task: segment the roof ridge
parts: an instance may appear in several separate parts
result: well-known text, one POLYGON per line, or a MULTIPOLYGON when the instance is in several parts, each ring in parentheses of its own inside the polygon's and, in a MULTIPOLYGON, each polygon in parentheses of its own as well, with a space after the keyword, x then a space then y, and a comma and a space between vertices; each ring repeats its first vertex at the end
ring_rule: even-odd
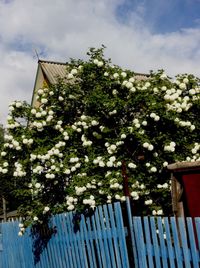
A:
POLYGON ((65 63, 63 62, 53 61, 47 60, 43 60, 39 59, 38 62, 39 63, 45 63, 54 64, 63 65, 67 65, 66 61, 65 63))

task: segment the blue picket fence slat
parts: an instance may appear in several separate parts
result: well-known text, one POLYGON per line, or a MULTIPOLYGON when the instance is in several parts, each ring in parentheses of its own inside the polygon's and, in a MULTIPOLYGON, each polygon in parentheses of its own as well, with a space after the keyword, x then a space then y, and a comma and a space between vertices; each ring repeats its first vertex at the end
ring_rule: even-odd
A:
POLYGON ((91 217, 87 217, 81 216, 80 230, 75 233, 73 219, 74 214, 72 212, 60 214, 52 217, 49 223, 50 228, 57 229, 45 247, 41 249, 40 258, 36 260, 33 251, 33 245, 40 245, 41 241, 32 236, 30 228, 27 229, 25 235, 21 237, 18 236, 19 226, 18 228, 19 221, 0 223, 0 268, 86 268, 127 268, 131 267, 140 268, 169 267, 173 268, 178 267, 200 267, 200 218, 150 217, 137 217, 132 215, 130 201, 127 197, 126 204, 126 217, 122 213, 121 204, 117 203, 99 206, 91 217))
POLYGON ((167 268, 168 266, 168 259, 166 245, 165 237, 164 232, 165 232, 161 217, 158 217, 157 219, 158 231, 158 235, 160 243, 161 253, 161 257, 163 268, 167 268))
POLYGON ((190 245, 190 248, 191 252, 192 260, 194 267, 198 267, 199 263, 198 262, 198 252, 196 246, 195 237, 194 233, 193 222, 191 218, 187 218, 186 221, 187 219, 188 233, 190 245))
POLYGON ((171 268, 175 268, 175 254, 173 246, 173 242, 171 238, 172 238, 170 231, 170 227, 168 218, 165 217, 164 220, 164 227, 166 239, 167 249, 169 261, 169 264, 171 268))

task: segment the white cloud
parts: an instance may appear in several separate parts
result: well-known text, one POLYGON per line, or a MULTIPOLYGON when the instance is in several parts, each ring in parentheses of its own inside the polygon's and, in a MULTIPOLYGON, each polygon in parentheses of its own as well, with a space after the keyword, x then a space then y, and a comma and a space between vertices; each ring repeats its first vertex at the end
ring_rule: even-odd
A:
POLYGON ((147 72, 152 69, 158 69, 165 68, 170 75, 187 72, 199 75, 200 49, 198 45, 200 41, 200 30, 196 28, 165 34, 152 34, 149 27, 141 17, 132 12, 129 17, 126 24, 121 24, 116 17, 116 6, 124 1, 120 0, 115 1, 103 0, 67 0, 69 1, 61 0, 18 0, 7 3, 0 1, 0 91, 1 95, 0 104, 0 120, 4 121, 7 111, 8 102, 17 99, 26 100, 30 101, 36 73, 37 61, 34 57, 33 49, 35 48, 44 50, 47 59, 54 60, 67 61, 70 57, 79 58, 85 58, 86 52, 88 48, 93 46, 98 47, 102 44, 107 45, 106 55, 112 58, 113 62, 127 68, 140 72, 147 72))

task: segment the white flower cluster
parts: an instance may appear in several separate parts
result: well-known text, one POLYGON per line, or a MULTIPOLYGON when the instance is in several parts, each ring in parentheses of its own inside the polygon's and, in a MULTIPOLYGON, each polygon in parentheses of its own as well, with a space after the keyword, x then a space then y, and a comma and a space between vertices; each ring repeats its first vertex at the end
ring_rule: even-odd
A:
POLYGON ((45 125, 46 127, 46 121, 38 121, 40 122, 35 121, 32 123, 32 127, 38 128, 37 129, 37 131, 43 131, 44 127, 45 125))
POLYGON ((62 134, 64 130, 62 126, 63 122, 64 121, 61 120, 57 121, 57 122, 55 126, 55 129, 61 132, 62 134))
POLYGON ((43 210, 43 214, 45 214, 50 211, 50 207, 46 206, 45 206, 43 210))
POLYGON ((66 198, 66 202, 68 206, 67 209, 69 211, 71 211, 75 209, 75 205, 77 204, 78 200, 78 199, 71 196, 67 196, 66 198))
POLYGON ((156 115, 155 113, 151 113, 150 116, 154 121, 159 121, 160 120, 160 116, 156 115))
POLYGON ((148 149, 150 151, 152 151, 154 148, 155 147, 151 144, 147 142, 143 143, 143 148, 148 149))
POLYGON ((122 86, 124 86, 128 89, 129 89, 130 92, 133 93, 137 90, 136 89, 134 86, 135 79, 136 78, 133 77, 129 78, 129 80, 124 80, 122 84, 122 86))
POLYGON ((157 187, 159 189, 165 189, 169 188, 169 184, 167 183, 163 183, 165 184, 158 184, 157 187))
POLYGON ((161 79, 166 79, 167 77, 167 75, 163 72, 160 76, 161 79))
POLYGON ((172 101, 172 102, 179 98, 179 97, 182 93, 182 90, 180 89, 171 88, 171 89, 166 90, 166 94, 164 95, 164 99, 167 101, 172 101))
POLYGON ((33 139, 32 138, 28 139, 24 137, 21 138, 23 138, 22 143, 26 145, 30 145, 33 144, 33 139))
POLYGON ((11 143, 6 142, 5 144, 4 142, 4 148, 12 148, 17 150, 17 151, 21 150, 21 147, 19 142, 15 140, 12 136, 6 136, 10 138, 8 139, 7 137, 7 140, 11 141, 9 142, 11 143))
POLYGON ((163 167, 167 167, 168 166, 168 162, 166 161, 164 162, 163 163, 163 167))
POLYGON ((14 165, 16 169, 15 170, 13 174, 14 177, 22 177, 26 176, 26 173, 23 169, 22 163, 21 165, 19 162, 15 162, 15 164, 14 165))
POLYGON ((11 119, 12 120, 8 120, 7 123, 6 128, 9 129, 14 129, 18 127, 20 127, 20 123, 18 123, 18 122, 11 119))
POLYGON ((157 168, 154 166, 153 166, 150 168, 150 172, 154 173, 157 172, 157 168))
POLYGON ((81 195, 88 189, 84 186, 82 187, 75 186, 76 195, 80 196, 81 195))
POLYGON ((91 183, 87 183, 86 186, 87 189, 95 189, 98 187, 96 185, 97 183, 95 179, 94 180, 93 179, 91 183))
POLYGON ((107 203, 111 203, 112 201, 112 197, 113 196, 109 195, 107 197, 107 203))
POLYGON ((66 141, 69 140, 69 135, 67 131, 65 131, 62 133, 64 137, 62 138, 66 141))
POLYGON ((133 123, 136 128, 140 128, 140 124, 138 119, 136 117, 133 121, 133 123))
POLYGON ((14 111, 15 107, 17 108, 21 108, 23 105, 24 104, 20 101, 15 101, 11 103, 10 103, 9 107, 9 111, 14 111))
POLYGON ((131 162, 129 164, 128 162, 128 166, 130 169, 134 169, 138 166, 137 165, 131 162))
POLYGON ((152 211, 152 215, 157 216, 163 215, 163 210, 161 208, 160 210, 156 210, 158 211, 154 210, 152 211))
POLYGON ((107 148, 108 153, 111 154, 115 153, 117 149, 117 146, 114 144, 109 144, 108 142, 106 143, 105 144, 105 145, 107 148))
POLYGON ((48 116, 46 118, 46 122, 51 122, 53 120, 54 116, 52 115, 54 115, 54 111, 50 110, 48 112, 48 116))
MULTIPOLYGON (((121 201, 122 202, 126 201, 126 196, 121 196, 118 194, 116 194, 115 197, 115 199, 121 201)), ((107 201, 107 203, 108 203, 108 202, 107 201)))
POLYGON ((156 171, 157 173, 157 168, 154 166, 150 166, 152 165, 148 162, 144 165, 147 165, 145 166, 149 168, 149 172, 155 173, 156 171))
POLYGON ((170 142, 169 144, 164 146, 164 151, 170 152, 174 152, 175 150, 176 143, 174 142, 170 142))
POLYGON ((131 192, 131 198, 132 196, 133 200, 138 200, 139 199, 139 195, 138 192, 134 191, 131 192))
POLYGON ((93 164, 98 165, 100 166, 98 167, 105 167, 105 162, 103 161, 103 157, 101 156, 96 157, 93 161, 93 164))
POLYGON ((192 154, 197 154, 197 153, 200 149, 200 144, 199 143, 195 143, 193 149, 191 150, 192 154))
MULTIPOLYGON (((67 76, 67 79, 72 80, 70 79, 74 79, 74 76, 78 74, 78 70, 75 68, 73 68, 67 76)), ((80 69, 80 68, 79 67, 79 69, 80 69)))
POLYGON ((175 122, 180 126, 182 127, 186 127, 190 128, 191 131, 195 130, 195 125, 194 125, 189 121, 185 121, 178 119, 180 118, 175 118, 175 122))
POLYGON ((83 203, 84 205, 88 205, 92 208, 95 208, 96 204, 96 203, 95 199, 93 195, 90 195, 90 198, 86 199, 83 199, 83 203))
POLYGON ((192 157, 186 157, 186 161, 194 162, 196 161, 200 161, 200 154, 199 152, 200 148, 200 144, 196 142, 196 144, 195 142, 192 149, 191 150, 192 155, 193 153, 192 157))
POLYGON ((114 178, 109 181, 110 183, 110 188, 116 190, 121 189, 119 190, 123 189, 123 187, 119 182, 118 184, 118 180, 114 178))
POLYGON ((83 129, 88 129, 89 125, 86 125, 88 124, 84 121, 77 121, 79 122, 75 122, 71 127, 73 130, 79 133, 82 132, 82 128, 80 127, 83 127, 83 129))
POLYGON ((33 169, 33 173, 36 174, 41 174, 44 169, 45 168, 40 165, 39 165, 34 168, 33 169))
MULTIPOLYGON (((180 113, 183 111, 188 111, 192 105, 192 101, 191 101, 189 96, 187 95, 181 96, 183 92, 185 89, 185 84, 182 83, 182 84, 181 88, 177 89, 173 88, 166 91, 166 96, 165 94, 164 98, 167 102, 171 102, 166 104, 167 110, 172 110, 178 112, 176 113, 180 113)), ((190 92, 191 92, 195 91, 192 89, 188 91, 191 96, 190 92)), ((196 91, 195 92, 196 94, 196 91)))
POLYGON ((121 162, 117 162, 115 165, 116 157, 115 156, 111 156, 107 162, 106 165, 108 167, 118 166, 121 165, 121 162))
POLYGON ((119 78, 119 74, 118 73, 114 73, 113 76, 114 80, 115 79, 119 78))
POLYGON ((34 216, 33 219, 33 221, 37 222, 39 219, 37 216, 34 216))
POLYGON ((110 110, 109 115, 113 115, 117 114, 117 110, 115 109, 111 111, 110 110))
POLYGON ((98 59, 94 59, 93 62, 93 63, 99 67, 102 67, 104 65, 103 61, 99 61, 98 59))
POLYGON ((133 190, 135 188, 136 188, 140 190, 144 190, 145 189, 145 185, 143 183, 141 184, 140 185, 139 181, 135 181, 132 185, 133 190))
POLYGON ((68 167, 68 168, 64 170, 64 174, 68 174, 67 175, 71 174, 71 173, 76 171, 77 169, 81 167, 81 163, 79 158, 77 157, 71 157, 69 160, 69 164, 74 164, 68 167))
POLYGON ((145 200, 145 205, 151 205, 153 203, 152 199, 147 199, 149 200, 145 200))
POLYGON ((24 224, 23 223, 19 223, 20 232, 19 230, 18 235, 18 236, 22 236, 24 234, 25 230, 24 224))
POLYGON ((81 138, 82 143, 83 147, 87 147, 92 145, 93 142, 92 141, 87 139, 85 135, 82 135, 81 138))
POLYGON ((0 168, 0 173, 5 174, 8 172, 8 166, 9 166, 8 162, 4 162, 1 168, 1 165, 0 168))

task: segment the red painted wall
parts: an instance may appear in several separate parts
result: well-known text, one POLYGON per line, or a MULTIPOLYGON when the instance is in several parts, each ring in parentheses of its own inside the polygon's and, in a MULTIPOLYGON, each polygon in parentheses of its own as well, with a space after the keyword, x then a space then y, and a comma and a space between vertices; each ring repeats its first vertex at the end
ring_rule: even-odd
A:
POLYGON ((192 174, 184 175, 183 174, 182 179, 184 190, 184 206, 185 216, 196 217, 200 217, 200 173, 198 174, 192 174))

